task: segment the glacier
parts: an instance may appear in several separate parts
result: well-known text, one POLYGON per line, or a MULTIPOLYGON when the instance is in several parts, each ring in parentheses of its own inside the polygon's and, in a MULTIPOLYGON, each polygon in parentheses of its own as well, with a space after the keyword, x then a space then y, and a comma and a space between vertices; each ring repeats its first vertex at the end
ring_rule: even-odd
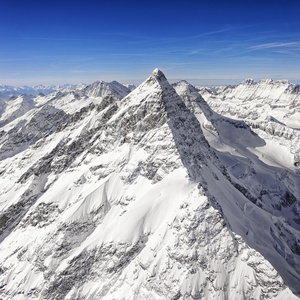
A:
MULTIPOLYGON (((297 158, 300 145, 296 117, 290 119, 283 106, 284 96, 278 98, 278 90, 290 83, 263 82, 265 92, 255 93, 248 87, 260 85, 249 80, 236 87, 230 87, 215 91, 197 88, 184 81, 171 85, 161 70, 157 69, 137 88, 130 88, 117 82, 108 83, 100 81, 80 89, 30 97, 19 96, 7 102, 5 111, 1 111, 0 134, 0 208, 0 298, 5 299, 278 299, 298 299, 300 292, 300 189, 300 176, 297 158), (260 117, 255 119, 255 110, 260 117), (277 100, 277 107, 271 107, 277 100), (243 104, 248 101, 248 108, 243 104)), ((294 115, 298 113, 296 89, 291 89, 294 115)))

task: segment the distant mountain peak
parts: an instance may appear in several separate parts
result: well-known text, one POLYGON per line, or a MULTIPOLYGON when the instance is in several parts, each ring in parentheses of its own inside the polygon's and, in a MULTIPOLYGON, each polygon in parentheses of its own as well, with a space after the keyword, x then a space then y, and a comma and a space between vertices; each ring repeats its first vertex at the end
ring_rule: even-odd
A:
POLYGON ((262 79, 262 81, 261 79, 259 83, 261 84, 265 84, 263 83, 268 84, 274 83, 273 82, 273 80, 271 79, 262 79))
POLYGON ((197 93, 199 90, 188 82, 189 81, 183 80, 180 81, 172 84, 172 85, 175 89, 178 94, 189 94, 195 92, 197 93))
POLYGON ((254 79, 250 78, 246 79, 242 82, 242 84, 247 85, 252 85, 256 84, 256 81, 254 79))

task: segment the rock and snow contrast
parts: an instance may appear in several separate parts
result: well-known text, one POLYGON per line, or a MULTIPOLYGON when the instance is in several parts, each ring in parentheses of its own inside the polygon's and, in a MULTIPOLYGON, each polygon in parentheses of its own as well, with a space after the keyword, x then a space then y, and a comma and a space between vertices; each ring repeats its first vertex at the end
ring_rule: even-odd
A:
MULTIPOLYGON (((205 92, 206 102, 197 89, 185 81, 170 85, 163 73, 156 68, 148 79, 135 89, 116 83, 97 82, 80 90, 12 99, 1 112, 0 153, 0 299, 297 299, 300 292, 300 177, 298 156, 300 145, 296 118, 288 117, 299 114, 299 93, 295 90, 290 94, 283 92, 280 97, 271 88, 273 82, 266 82, 247 98, 247 87, 205 92), (288 100, 294 106, 287 109, 282 106, 288 100), (246 101, 251 108, 246 115, 246 101), (253 117, 256 111, 260 118, 253 117), (231 112, 236 107, 236 115, 231 112)), ((242 87, 253 85, 245 81, 242 87)))

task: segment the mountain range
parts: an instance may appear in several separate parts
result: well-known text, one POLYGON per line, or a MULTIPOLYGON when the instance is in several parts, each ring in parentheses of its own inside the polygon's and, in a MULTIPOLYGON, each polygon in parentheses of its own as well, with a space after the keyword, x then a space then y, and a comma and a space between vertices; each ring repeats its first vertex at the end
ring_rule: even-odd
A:
POLYGON ((171 85, 161 70, 156 69, 141 85, 135 88, 115 82, 108 83, 101 81, 72 90, 56 91, 47 95, 20 95, 7 100, 0 109, 0 283, 0 299, 298 299, 300 292, 300 199, 299 86, 284 82, 246 80, 239 85, 214 89, 194 87, 185 80, 171 85))
POLYGON ((49 94, 54 92, 63 91, 63 92, 70 91, 77 89, 82 89, 87 85, 83 84, 76 84, 54 85, 45 85, 31 86, 33 87, 27 86, 23 86, 19 87, 4 85, 5 84, 0 84, 0 101, 4 101, 16 96, 18 96, 24 94, 34 95, 43 94, 49 94))

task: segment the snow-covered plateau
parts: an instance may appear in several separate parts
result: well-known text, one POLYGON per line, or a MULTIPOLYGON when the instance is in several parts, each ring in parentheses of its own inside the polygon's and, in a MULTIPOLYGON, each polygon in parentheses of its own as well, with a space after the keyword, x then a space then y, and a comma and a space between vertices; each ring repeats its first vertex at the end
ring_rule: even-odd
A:
POLYGON ((79 299, 284 299, 299 299, 300 285, 300 88, 287 82, 262 81, 258 83, 248 80, 238 85, 218 89, 196 88, 184 80, 171 85, 160 70, 155 69, 150 77, 136 88, 115 82, 108 83, 101 81, 72 90, 56 91, 47 95, 19 95, 3 103, 0 112, 0 299, 79 299))

